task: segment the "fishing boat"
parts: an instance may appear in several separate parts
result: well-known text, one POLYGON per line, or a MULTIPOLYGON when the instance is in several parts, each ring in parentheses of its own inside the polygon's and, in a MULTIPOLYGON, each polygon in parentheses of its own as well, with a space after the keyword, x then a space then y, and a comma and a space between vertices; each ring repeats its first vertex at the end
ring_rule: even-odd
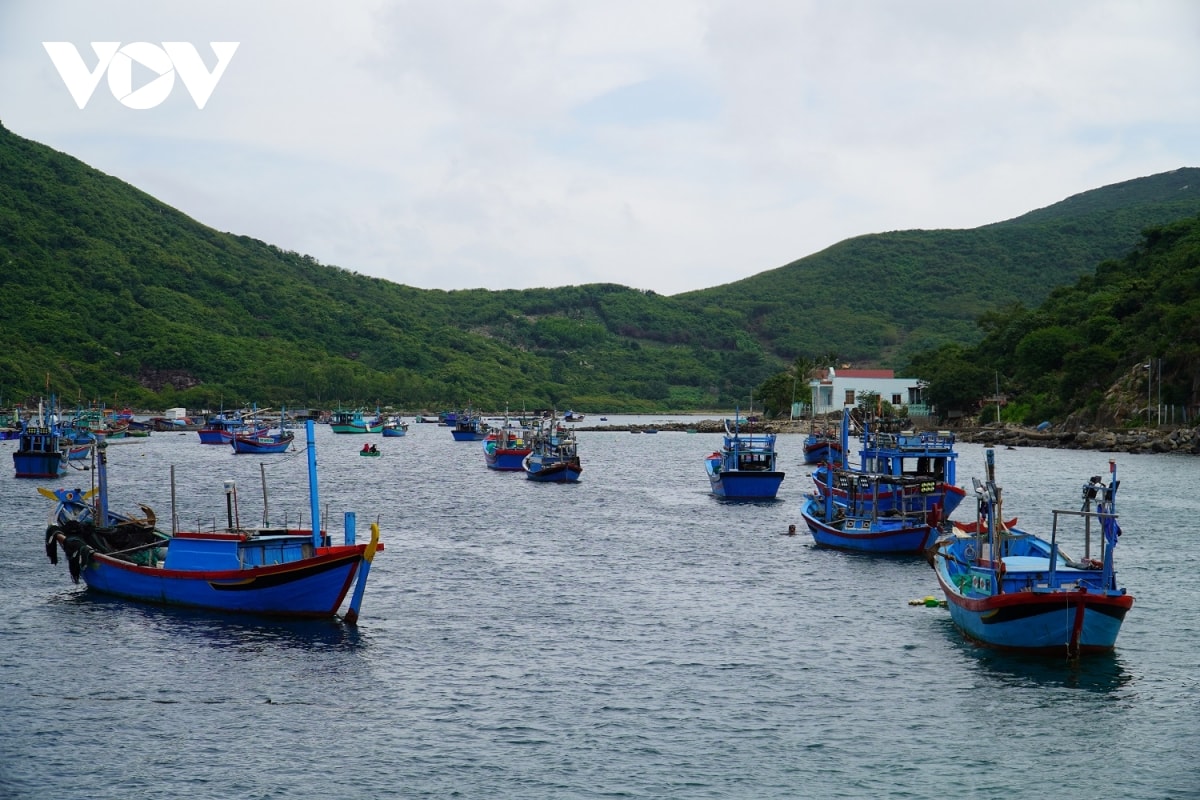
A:
POLYGON ((455 417, 455 421, 451 427, 451 433, 454 441, 481 441, 485 439, 488 433, 488 427, 479 414, 468 412, 458 413, 455 417))
POLYGON ((533 431, 524 424, 506 419, 500 427, 490 430, 483 442, 482 446, 486 466, 490 469, 505 471, 519 471, 523 469, 523 459, 533 451, 533 431))
POLYGON ((0 441, 14 440, 18 439, 24 424, 19 408, 6 409, 0 409, 0 441))
POLYGON ((727 418, 722 448, 708 455, 704 462, 712 493, 719 497, 730 499, 775 499, 786 473, 777 469, 776 434, 742 432, 736 419, 731 423, 727 418))
POLYGON ((228 445, 235 435, 249 435, 256 436, 269 434, 269 427, 259 425, 248 418, 240 412, 220 412, 208 417, 203 425, 197 431, 199 439, 202 444, 216 445, 228 445))
POLYGON ((392 416, 386 419, 382 428, 382 436, 391 438, 406 436, 408 429, 408 424, 402 418, 392 416))
POLYGON ((382 432, 384 421, 380 416, 369 419, 365 417, 362 408, 353 410, 336 410, 331 413, 330 426, 333 432, 339 434, 378 434, 382 432))
POLYGON ((805 438, 803 446, 803 459, 805 464, 816 464, 841 462, 842 446, 841 438, 839 434, 827 428, 819 428, 813 427, 805 438))
POLYGON ((899 509, 912 500, 906 487, 915 482, 924 488, 922 494, 926 512, 936 511, 943 518, 949 518, 965 497, 965 490, 956 485, 956 465, 955 436, 949 431, 915 431, 902 429, 899 421, 875 419, 863 423, 858 465, 848 463, 850 414, 848 409, 844 412, 841 430, 842 459, 840 463, 832 462, 820 465, 810 473, 820 495, 831 490, 835 501, 843 505, 848 504, 847 487, 830 478, 837 473, 847 471, 895 479, 873 481, 868 484, 878 486, 878 492, 872 498, 856 497, 857 502, 872 501, 881 513, 899 509))
POLYGON ((986 449, 986 481, 974 480, 979 515, 973 531, 955 527, 939 539, 929 555, 953 622, 968 638, 996 648, 1069 657, 1111 650, 1134 599, 1117 581, 1113 554, 1121 534, 1116 507, 1118 481, 1115 461, 1109 460, 1109 482, 1105 485, 1102 476, 1093 476, 1083 485, 1081 509, 1052 510, 1049 540, 1002 521, 1002 488, 996 485, 994 449, 986 449), (1069 557, 1063 549, 1065 538, 1072 547, 1079 545, 1078 560, 1069 557))
POLYGON ((269 454, 286 452, 292 445, 295 437, 292 431, 283 429, 259 435, 241 434, 235 434, 230 442, 234 452, 240 454, 250 453, 269 454))
POLYGON ((380 457, 382 454, 374 444, 364 444, 361 450, 359 450, 359 456, 364 457, 380 457))
MULTIPOLYGON (((55 503, 46 533, 46 551, 51 563, 57 564, 59 548, 65 553, 71 577, 77 583, 81 577, 90 591, 137 601, 218 611, 302 618, 334 617, 351 588, 355 589, 342 620, 356 624, 370 567, 377 549, 381 549, 378 525, 373 523, 368 543, 357 543, 353 514, 346 514, 345 543, 337 545, 315 524, 311 530, 283 527, 243 527, 237 517, 237 487, 231 480, 224 483, 229 526, 223 529, 163 532, 152 509, 142 505, 142 515, 113 514, 107 507, 106 440, 99 441, 96 450, 96 486, 92 491, 38 489, 55 503)), ((319 520, 315 446, 312 421, 306 422, 311 520, 319 520)))
POLYGON ((534 434, 531 451, 522 460, 522 467, 528 479, 541 482, 575 483, 580 480, 583 469, 578 452, 578 444, 573 430, 567 428, 552 417, 543 421, 534 434))
POLYGON ((816 544, 830 548, 874 554, 922 554, 931 546, 937 537, 942 518, 939 510, 926 510, 926 494, 933 484, 917 479, 839 469, 833 472, 833 491, 821 484, 802 501, 801 514, 816 544), (884 510, 875 499, 886 493, 891 499, 889 507, 884 510))
POLYGON ((566 422, 575 422, 582 421, 586 418, 584 414, 575 412, 571 410, 567 410, 564 414, 562 419, 566 422))
POLYGON ((47 414, 41 402, 39 402, 36 416, 31 418, 20 432, 17 448, 13 453, 15 478, 54 478, 65 472, 67 459, 66 450, 71 443, 62 436, 53 414, 47 414))

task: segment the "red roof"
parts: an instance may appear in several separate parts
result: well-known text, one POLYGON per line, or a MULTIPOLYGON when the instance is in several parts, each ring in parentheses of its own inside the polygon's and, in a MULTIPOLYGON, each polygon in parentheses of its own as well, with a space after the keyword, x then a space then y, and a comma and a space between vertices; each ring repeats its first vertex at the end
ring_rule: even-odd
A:
POLYGON ((851 378, 894 379, 894 370, 875 369, 835 369, 836 377, 851 378))

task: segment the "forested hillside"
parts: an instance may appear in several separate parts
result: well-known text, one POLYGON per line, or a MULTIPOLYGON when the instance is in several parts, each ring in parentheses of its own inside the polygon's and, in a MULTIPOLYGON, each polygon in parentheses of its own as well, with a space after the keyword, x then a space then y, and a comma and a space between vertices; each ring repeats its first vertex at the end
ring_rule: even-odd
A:
POLYGON ((692 307, 732 309, 745 316, 747 329, 770 351, 784 356, 833 352, 843 361, 900 365, 917 353, 947 343, 970 344, 979 340, 978 317, 1017 301, 1031 306, 1046 298, 1053 289, 1092 273, 1101 261, 1122 257, 1136 246, 1144 228, 1200 213, 1200 169, 1187 168, 1094 190, 1009 221, 969 230, 904 231, 856 237, 787 265, 735 283, 677 296, 692 307))
POLYGON ((831 353, 863 365, 901 366, 906 355, 943 341, 972 346, 983 336, 974 319, 1015 299, 1031 302, 1137 246, 1140 228, 1200 212, 1193 168, 1100 189, 1008 222, 969 231, 917 231, 859 237, 789 265, 727 286, 672 297, 606 284, 514 291, 430 291, 372 278, 254 239, 213 230, 127 184, 0 126, 0 401, 18 401, 51 389, 70 401, 95 399, 151 407, 208 407, 253 402, 271 405, 391 404, 411 408, 459 405, 634 410, 728 407, 742 400, 768 376, 800 357, 831 353))
POLYGON ((1044 303, 1031 309, 1016 303, 983 316, 984 339, 974 347, 951 345, 915 357, 911 369, 929 377, 931 399, 942 407, 975 410, 978 399, 998 380, 1001 392, 1013 399, 1003 416, 1012 421, 1032 423, 1047 419, 1060 421, 1071 414, 1079 423, 1112 426, 1147 423, 1146 407, 1151 404, 1187 409, 1190 416, 1200 411, 1200 215, 1148 230, 1141 246, 1123 258, 1106 261, 1073 284, 1055 289, 1044 303), (1153 364, 1153 384, 1147 367, 1153 364))

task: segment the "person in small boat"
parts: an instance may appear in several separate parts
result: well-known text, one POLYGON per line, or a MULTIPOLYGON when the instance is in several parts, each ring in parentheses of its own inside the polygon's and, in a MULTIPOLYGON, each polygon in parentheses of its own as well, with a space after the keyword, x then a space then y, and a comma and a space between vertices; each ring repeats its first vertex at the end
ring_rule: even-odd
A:
POLYGON ((370 446, 368 443, 364 443, 363 447, 361 452, 366 453, 370 452, 370 446))
POLYGON ((369 451, 373 454, 375 454, 379 452, 376 445, 371 443, 369 451))

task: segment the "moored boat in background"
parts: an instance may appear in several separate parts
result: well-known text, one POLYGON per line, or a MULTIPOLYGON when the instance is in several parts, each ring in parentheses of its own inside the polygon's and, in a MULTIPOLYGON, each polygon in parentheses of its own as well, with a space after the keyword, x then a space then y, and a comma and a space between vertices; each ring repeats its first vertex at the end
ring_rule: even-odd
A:
POLYGON ((366 418, 362 409, 346 410, 340 409, 332 412, 330 418, 330 427, 333 432, 339 434, 378 434, 382 432, 384 422, 382 417, 366 418))
POLYGON ((583 470, 578 451, 578 444, 574 431, 560 424, 559 420, 552 417, 542 421, 534 434, 531 450, 522 460, 522 467, 528 479, 541 482, 575 483, 580 480, 583 470))
MULTIPOLYGON (((837 473, 855 472, 881 478, 868 483, 877 487, 874 497, 866 498, 859 494, 854 501, 861 503, 869 501, 882 513, 903 507, 904 513, 912 513, 915 509, 905 505, 912 501, 911 493, 905 488, 915 481, 921 485, 925 511, 931 512, 936 508, 941 518, 949 518, 965 496, 965 491, 956 484, 956 465, 955 436, 949 431, 916 431, 902 429, 900 421, 875 419, 863 423, 858 465, 851 465, 848 460, 849 448, 850 411, 845 410, 841 430, 841 461, 822 464, 812 471, 811 476, 819 495, 831 491, 835 501, 843 505, 848 504, 847 483, 830 479, 837 473)), ((862 484, 853 483, 860 490, 862 484)))
MULTIPOLYGON (((22 429, 18 438, 18 447, 13 453, 15 478, 54 478, 66 471, 66 452, 69 442, 63 438, 53 412, 47 412, 40 401, 36 416, 31 418, 22 429)), ((51 409, 54 405, 52 400, 51 409)))
POLYGON ((382 436, 394 438, 406 436, 408 429, 408 423, 401 418, 394 416, 385 419, 381 432, 382 436))
POLYGON ((482 445, 486 466, 491 469, 505 471, 519 471, 523 469, 524 458, 532 452, 534 431, 520 422, 512 422, 507 417, 502 425, 489 431, 482 445))
POLYGON ((842 443, 840 434, 827 428, 818 428, 814 427, 804 439, 804 464, 838 463, 842 461, 842 443))
POLYGON ((456 441, 481 441, 485 439, 488 433, 488 426, 479 414, 469 411, 457 413, 451 429, 452 438, 456 441))
POLYGON ((777 469, 776 434, 742 432, 735 416, 735 421, 726 420, 722 448, 706 457, 704 462, 712 493, 719 497, 730 499, 775 499, 786 474, 777 469))
POLYGON ((833 488, 818 483, 816 490, 802 500, 801 515, 816 544, 825 547, 874 554, 922 554, 935 542, 942 518, 937 510, 927 511, 925 493, 930 487, 928 483, 919 479, 864 473, 856 470, 834 469, 829 473, 833 488), (883 509, 876 499, 885 494, 889 497, 889 506, 883 509))

